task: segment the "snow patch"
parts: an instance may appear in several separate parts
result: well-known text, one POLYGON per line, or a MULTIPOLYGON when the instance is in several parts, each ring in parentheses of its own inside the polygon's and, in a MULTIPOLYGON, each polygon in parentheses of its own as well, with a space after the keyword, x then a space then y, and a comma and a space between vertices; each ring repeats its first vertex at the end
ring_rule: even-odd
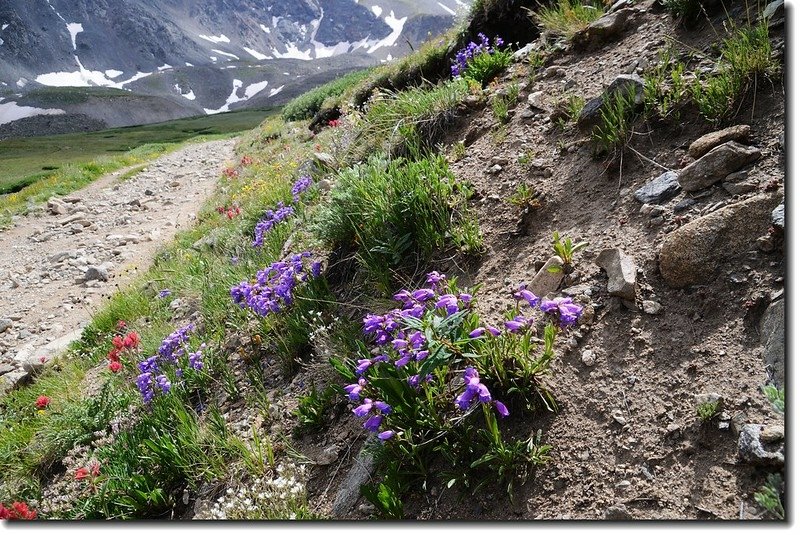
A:
POLYGON ((185 62, 185 65, 188 67, 193 67, 193 64, 188 62, 185 62))
POLYGON ((439 2, 436 3, 444 10, 448 13, 452 15, 456 15, 456 12, 450 8, 439 2))
POLYGON ((189 100, 195 100, 196 97, 192 89, 191 91, 190 89, 188 93, 183 93, 179 85, 180 84, 175 84, 174 88, 181 96, 189 100))
POLYGON ((73 47, 73 51, 77 49, 76 42, 76 38, 77 34, 83 31, 83 27, 81 23, 66 23, 67 29, 70 34, 73 47))
POLYGON ((255 83, 248 85, 245 89, 245 99, 251 98, 267 87, 269 81, 264 81, 255 83))
POLYGON ((165 63, 163 66, 157 67, 158 72, 159 71, 162 71, 167 69, 171 69, 173 67, 170 65, 165 63))
POLYGON ((326 58, 347 53, 352 45, 350 42, 344 41, 338 43, 332 46, 327 46, 317 41, 312 40, 311 43, 314 47, 315 58, 326 58))
POLYGON ((409 17, 404 17, 400 19, 396 18, 392 9, 389 15, 384 18, 385 23, 392 28, 392 32, 386 37, 377 42, 368 49, 368 53, 372 53, 379 48, 389 46, 393 46, 401 34, 405 23, 409 17))
POLYGON ((109 78, 112 79, 117 77, 123 74, 123 71, 116 70, 114 69, 109 69, 105 71, 105 75, 109 78))
POLYGON ((8 28, 10 24, 6 23, 7 24, 3 24, 1 28, 0 29, 0 30, 4 30, 8 28))
POLYGON ((60 71, 42 74, 36 77, 35 81, 45 86, 62 87, 66 87, 70 86, 79 87, 87 87, 92 85, 122 89, 124 85, 128 84, 152 74, 151 72, 137 72, 137 74, 126 80, 115 82, 108 77, 106 73, 99 71, 92 71, 85 68, 82 64, 77 56, 73 56, 80 70, 73 72, 60 71))
POLYGON ((24 78, 20 78, 16 83, 16 84, 19 88, 23 88, 27 84, 28 80, 24 78))
POLYGON ((259 60, 263 60, 270 59, 270 57, 263 54, 253 49, 247 47, 243 47, 244 50, 256 59, 259 60))
POLYGON ((200 34, 199 37, 210 42, 215 43, 230 43, 230 39, 223 34, 216 36, 210 35, 212 36, 204 35, 200 34))
POLYGON ((213 52, 226 56, 231 57, 237 60, 241 59, 237 56, 233 54, 229 53, 216 49, 212 49, 213 52))
POLYGON ((243 83, 241 80, 235 79, 233 81, 233 88, 231 93, 228 97, 224 105, 216 110, 204 108, 205 114, 214 114, 229 111, 229 107, 230 105, 247 99, 237 96, 237 91, 242 87, 243 83))
POLYGON ((65 114, 65 111, 61 109, 47 109, 24 106, 20 106, 15 102, 11 101, 6 103, 0 103, 0 125, 8 123, 20 119, 30 117, 37 115, 56 115, 65 114))
POLYGON ((212 62, 216 62, 218 58, 215 56, 209 56, 212 62))
POLYGON ((271 90, 270 89, 269 96, 270 97, 272 97, 281 92, 281 91, 284 87, 283 85, 279 87, 271 90))
POLYGON ((377 6, 372 6, 371 9, 374 14, 376 17, 380 17, 382 13, 382 9, 381 7, 376 5, 377 6))
POLYGON ((265 33, 270 34, 271 32, 270 28, 262 24, 259 24, 260 27, 265 33))
POLYGON ((286 45, 287 49, 286 53, 281 53, 276 49, 271 50, 273 54, 276 58, 285 59, 298 59, 307 61, 312 60, 311 53, 311 49, 305 52, 301 51, 297 47, 294 43, 290 43, 286 45))

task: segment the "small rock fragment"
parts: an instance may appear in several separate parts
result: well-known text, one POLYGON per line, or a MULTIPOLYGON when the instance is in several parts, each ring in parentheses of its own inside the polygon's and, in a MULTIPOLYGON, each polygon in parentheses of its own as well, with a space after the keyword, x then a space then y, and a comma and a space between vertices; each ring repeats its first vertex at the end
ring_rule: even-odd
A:
POLYGON ((635 301, 636 295, 636 280, 637 268, 632 258, 619 249, 614 248, 601 251, 595 261, 598 266, 605 270, 608 276, 608 290, 610 294, 628 301, 635 301))
POLYGON ((565 274, 562 271, 563 262, 559 256, 552 256, 547 261, 537 273, 532 281, 528 286, 529 290, 539 297, 544 297, 557 291, 565 274))
POLYGON ((714 148, 728 141, 744 141, 750 134, 751 129, 749 125, 735 125, 730 127, 704 135, 693 142, 689 147, 689 155, 694 158, 699 158, 714 148))

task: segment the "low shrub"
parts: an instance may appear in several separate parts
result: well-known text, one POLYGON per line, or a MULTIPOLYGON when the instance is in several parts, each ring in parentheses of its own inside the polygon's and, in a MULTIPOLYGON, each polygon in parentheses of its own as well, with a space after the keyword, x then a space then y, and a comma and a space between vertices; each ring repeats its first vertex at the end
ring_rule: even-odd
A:
POLYGON ((595 0, 586 1, 580 0, 558 0, 554 5, 546 7, 541 6, 536 10, 527 9, 532 19, 544 30, 569 40, 577 33, 602 16, 604 12, 602 3, 595 0))
POLYGON ((349 73, 323 85, 309 91, 295 98, 286 105, 283 110, 282 116, 285 121, 294 121, 306 119, 310 119, 319 111, 326 99, 340 96, 347 90, 362 81, 370 75, 372 69, 367 69, 349 73))

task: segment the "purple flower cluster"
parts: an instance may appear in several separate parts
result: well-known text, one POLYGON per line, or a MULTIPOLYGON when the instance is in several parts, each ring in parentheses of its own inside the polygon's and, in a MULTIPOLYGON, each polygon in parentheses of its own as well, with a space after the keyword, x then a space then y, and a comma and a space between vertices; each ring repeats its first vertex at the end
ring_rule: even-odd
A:
POLYGON ((499 414, 503 417, 509 416, 509 412, 505 405, 498 400, 492 400, 492 397, 488 389, 484 384, 480 382, 480 378, 476 369, 472 367, 467 367, 464 373, 464 380, 466 384, 466 390, 456 398, 455 403, 461 410, 467 411, 476 399, 481 403, 488 403, 492 402, 499 414))
POLYGON ((158 353, 160 360, 173 363, 177 363, 178 358, 182 356, 185 352, 184 347, 195 327, 193 323, 190 323, 185 326, 178 329, 166 337, 158 349, 158 353))
MULTIPOLYGON (((196 327, 191 323, 178 329, 166 337, 162 342, 156 354, 138 363, 139 374, 136 379, 135 383, 145 403, 149 404, 157 393, 168 394, 172 388, 172 384, 162 368, 164 364, 177 365, 180 357, 186 354, 188 339, 196 327)), ((205 348, 205 344, 201 344, 200 348, 196 352, 188 354, 189 366, 196 370, 200 370, 203 365, 201 358, 201 350, 205 348)), ((183 374, 181 367, 176 367, 175 375, 180 378, 183 374)))
POLYGON ((478 35, 480 43, 472 42, 468 43, 465 47, 457 52, 455 59, 451 66, 451 73, 453 77, 458 77, 467 70, 469 62, 476 56, 485 53, 491 55, 495 53, 496 49, 503 46, 504 42, 501 37, 496 37, 494 41, 494 47, 492 47, 487 36, 480 32, 478 35))
MULTIPOLYGON (((560 328, 565 329, 575 325, 582 313, 582 307, 572 302, 571 297, 558 297, 551 300, 542 300, 527 289, 522 285, 519 290, 513 294, 515 299, 518 301, 526 303, 533 309, 538 308, 542 312, 551 317, 560 328)), ((521 315, 517 315, 512 319, 505 322, 505 325, 508 330, 515 333, 529 329, 533 324, 534 320, 521 315)))
POLYGON ((275 209, 276 210, 268 209, 263 217, 256 225, 254 233, 254 240, 251 245, 254 247, 261 247, 266 233, 270 231, 276 225, 294 215, 294 209, 290 206, 284 206, 283 202, 278 202, 275 209))
POLYGON ((312 178, 307 175, 303 175, 296 181, 292 187, 291 191, 292 197, 294 202, 299 202, 301 194, 310 188, 313 183, 312 178))
POLYGON ((293 255, 288 259, 275 262, 263 270, 257 272, 254 282, 243 281, 231 289, 230 293, 233 300, 243 308, 249 308, 262 317, 279 312, 293 303, 294 299, 293 293, 297 285, 309 279, 319 277, 321 266, 318 261, 312 262, 309 269, 304 260, 312 255, 307 251, 302 253, 293 255))

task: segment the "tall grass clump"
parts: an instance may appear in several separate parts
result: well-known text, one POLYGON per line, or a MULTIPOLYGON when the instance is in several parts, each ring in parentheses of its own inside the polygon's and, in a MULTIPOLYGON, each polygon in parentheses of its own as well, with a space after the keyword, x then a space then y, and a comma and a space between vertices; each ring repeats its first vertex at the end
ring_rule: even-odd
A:
POLYGON ((601 2, 593 0, 586 1, 580 0, 559 0, 552 7, 541 7, 536 10, 528 10, 531 17, 542 29, 569 40, 577 33, 602 16, 604 12, 601 2))
POLYGON ((766 80, 775 75, 779 67, 777 61, 772 58, 772 46, 769 39, 769 29, 766 20, 755 24, 732 28, 722 42, 717 69, 705 78, 697 78, 691 87, 691 94, 701 113, 708 121, 719 122, 730 117, 738 112, 740 98, 751 90, 756 91, 759 79, 766 80))
POLYGON ((398 92, 386 91, 376 97, 367 110, 362 130, 369 138, 371 143, 380 144, 388 143, 388 150, 419 147, 432 147, 445 131, 447 126, 454 119, 456 108, 470 92, 468 81, 459 79, 448 81, 432 87, 417 87, 398 92))
MULTIPOLYGON (((317 236, 330 246, 355 253, 355 257, 367 273, 369 279, 377 284, 383 292, 393 287, 393 269, 412 266, 418 261, 429 258, 435 250, 451 245, 457 245, 453 239, 465 220, 467 189, 456 181, 443 155, 433 155, 413 161, 402 159, 389 160, 385 157, 373 156, 366 163, 341 171, 329 202, 320 209, 312 226, 317 236)), ((468 233, 469 242, 475 244, 481 243, 474 226, 468 233)))
POLYGON ((338 97, 351 87, 361 82, 371 73, 371 69, 366 69, 349 73, 303 94, 290 101, 284 108, 282 116, 285 121, 294 121, 312 118, 321 108, 326 99, 338 97))

